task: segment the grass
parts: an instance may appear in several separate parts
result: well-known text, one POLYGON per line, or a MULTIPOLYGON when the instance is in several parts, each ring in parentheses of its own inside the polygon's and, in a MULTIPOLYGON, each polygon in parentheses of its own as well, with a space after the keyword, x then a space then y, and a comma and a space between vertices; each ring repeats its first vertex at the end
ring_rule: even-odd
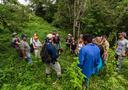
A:
MULTIPOLYGON (((64 31, 56 28, 46 22, 40 18, 36 17, 33 16, 32 21, 31 19, 28 23, 27 22, 23 28, 23 32, 27 34, 28 38, 28 42, 31 36, 32 37, 35 31, 39 34, 39 37, 41 41, 45 38, 47 34, 53 31, 58 31, 60 35, 62 43, 62 48, 65 50, 59 58, 59 61, 61 65, 62 69, 62 79, 56 82, 58 83, 54 84, 53 84, 56 80, 56 75, 55 71, 52 71, 52 74, 50 78, 46 78, 45 73, 45 64, 42 63, 40 59, 36 59, 32 54, 33 65, 28 65, 25 60, 21 61, 18 61, 17 55, 15 51, 10 45, 10 41, 11 35, 10 35, 7 33, 0 36, 0 46, 1 44, 0 51, 0 63, 1 61, 0 68, 0 86, 1 90, 81 90, 74 87, 76 83, 76 86, 79 85, 77 81, 80 81, 75 77, 73 76, 74 72, 71 72, 71 70, 75 70, 77 66, 75 66, 74 62, 77 62, 73 55, 70 54, 69 49, 68 51, 65 47, 65 40, 67 32, 64 31), (74 82, 72 85, 72 81, 74 78, 74 82)), ((103 69, 101 76, 93 76, 90 81, 90 90, 127 90, 128 86, 128 81, 127 83, 128 77, 128 59, 125 60, 120 74, 115 72, 115 67, 116 63, 114 59, 114 54, 113 50, 110 50, 109 55, 108 63, 106 69, 103 69)), ((77 73, 75 73, 75 74, 79 74, 77 73)))

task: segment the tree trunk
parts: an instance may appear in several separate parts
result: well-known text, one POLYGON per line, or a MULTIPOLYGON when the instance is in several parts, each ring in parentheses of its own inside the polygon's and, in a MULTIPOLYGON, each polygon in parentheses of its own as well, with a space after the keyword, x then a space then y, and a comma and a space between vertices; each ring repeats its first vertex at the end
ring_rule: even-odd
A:
POLYGON ((73 36, 76 37, 77 36, 78 38, 80 33, 80 29, 81 25, 80 27, 81 23, 80 25, 80 18, 85 14, 83 14, 85 11, 85 7, 86 3, 85 0, 75 0, 74 3, 74 16, 73 29, 73 36), (77 35, 76 33, 77 31, 77 35))

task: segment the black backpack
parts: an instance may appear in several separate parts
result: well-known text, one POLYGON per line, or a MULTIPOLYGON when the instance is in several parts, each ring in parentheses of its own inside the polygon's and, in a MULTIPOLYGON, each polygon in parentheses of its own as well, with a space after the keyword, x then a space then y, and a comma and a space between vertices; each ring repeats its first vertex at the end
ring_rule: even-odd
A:
POLYGON ((21 40, 17 39, 13 41, 11 41, 11 45, 13 48, 17 48, 15 47, 19 45, 16 44, 16 42, 21 40))
POLYGON ((46 47, 47 47, 47 43, 45 43, 42 48, 40 54, 41 58, 43 63, 50 63, 51 61, 51 56, 50 56, 46 47))
POLYGON ((33 44, 30 44, 30 52, 33 53, 34 51, 34 49, 33 44))

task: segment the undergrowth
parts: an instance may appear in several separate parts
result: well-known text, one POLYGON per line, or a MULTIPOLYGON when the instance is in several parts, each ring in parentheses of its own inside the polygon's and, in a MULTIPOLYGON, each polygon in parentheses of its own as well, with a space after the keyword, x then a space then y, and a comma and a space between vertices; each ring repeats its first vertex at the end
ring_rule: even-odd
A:
MULTIPOLYGON (((4 33, 0 35, 0 84, 0 89, 3 90, 81 90, 82 88, 82 83, 84 76, 81 72, 81 71, 77 66, 78 62, 78 58, 75 56, 70 54, 69 49, 68 51, 65 47, 65 40, 66 34, 67 33, 62 30, 57 29, 50 25, 48 23, 41 19, 36 17, 33 17, 29 22, 25 24, 23 32, 19 34, 26 33, 28 37, 28 41, 35 31, 39 34, 40 40, 44 40, 45 36, 49 33, 53 31, 58 31, 60 35, 62 44, 62 49, 63 47, 64 51, 58 60, 60 62, 62 69, 62 78, 59 80, 54 84, 56 80, 56 74, 54 70, 50 78, 46 78, 45 73, 45 64, 42 63, 40 59, 36 59, 32 54, 33 65, 28 65, 25 60, 19 61, 17 57, 16 51, 10 46, 11 35, 8 33, 4 33)), ((128 58, 124 61, 122 69, 120 73, 115 72, 116 62, 114 58, 114 51, 110 48, 108 61, 106 67, 104 67, 100 74, 101 75, 95 75, 91 77, 90 82, 90 90, 127 90, 128 86, 128 58)))

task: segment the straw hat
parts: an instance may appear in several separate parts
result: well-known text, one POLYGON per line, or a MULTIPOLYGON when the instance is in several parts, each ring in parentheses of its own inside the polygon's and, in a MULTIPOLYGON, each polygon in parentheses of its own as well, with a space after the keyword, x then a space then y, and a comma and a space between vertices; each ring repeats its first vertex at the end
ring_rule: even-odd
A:
POLYGON ((48 34, 47 37, 48 38, 50 39, 54 36, 52 34, 48 34))

